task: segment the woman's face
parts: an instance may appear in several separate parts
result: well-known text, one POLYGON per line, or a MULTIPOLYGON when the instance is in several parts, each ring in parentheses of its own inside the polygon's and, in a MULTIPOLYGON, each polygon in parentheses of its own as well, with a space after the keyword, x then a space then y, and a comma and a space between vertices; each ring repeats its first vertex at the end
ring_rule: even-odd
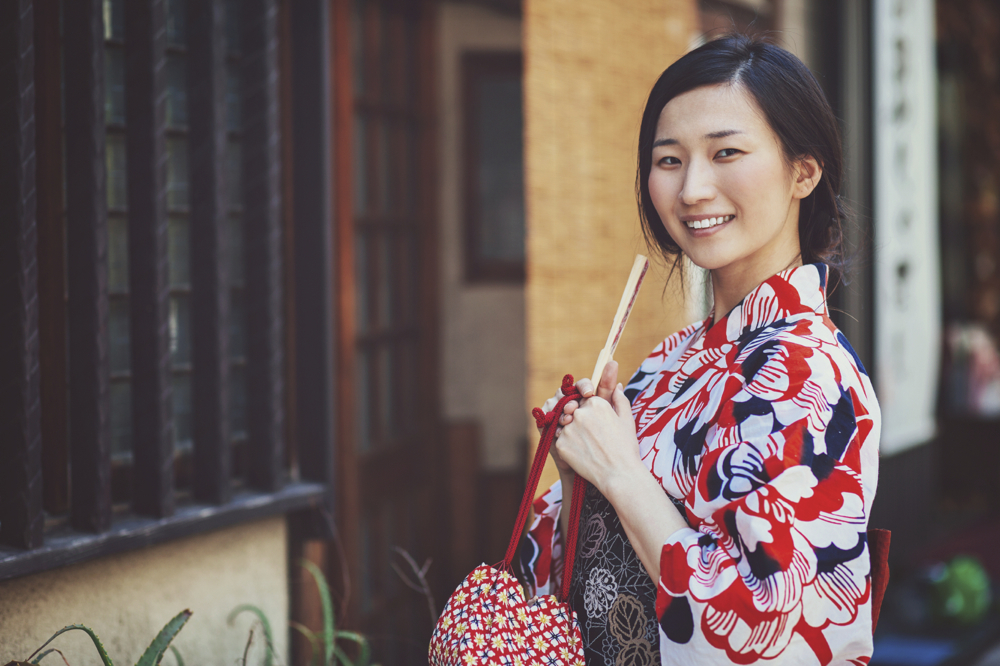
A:
POLYGON ((822 172, 811 157, 790 166, 786 161, 778 138, 771 129, 755 101, 738 85, 721 84, 698 88, 675 97, 663 108, 657 124, 648 184, 652 202, 668 232, 693 263, 707 270, 767 277, 793 264, 799 256, 798 220, 799 202, 812 191, 822 172))

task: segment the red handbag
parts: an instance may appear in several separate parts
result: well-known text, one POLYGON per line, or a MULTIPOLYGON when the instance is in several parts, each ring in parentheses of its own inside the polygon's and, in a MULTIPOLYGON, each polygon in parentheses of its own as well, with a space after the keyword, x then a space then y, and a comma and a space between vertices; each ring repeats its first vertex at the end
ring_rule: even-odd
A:
POLYGON ((449 599, 437 624, 430 643, 429 660, 431 666, 499 665, 504 666, 584 666, 584 653, 581 634, 575 613, 566 601, 572 576, 581 506, 587 482, 577 475, 573 487, 568 533, 565 538, 565 563, 560 596, 547 595, 525 600, 520 583, 512 574, 512 566, 543 467, 555 438, 559 418, 566 403, 580 397, 571 375, 565 375, 562 385, 563 397, 547 415, 537 408, 533 412, 538 426, 543 429, 509 545, 503 561, 494 566, 483 564, 472 571, 449 599))

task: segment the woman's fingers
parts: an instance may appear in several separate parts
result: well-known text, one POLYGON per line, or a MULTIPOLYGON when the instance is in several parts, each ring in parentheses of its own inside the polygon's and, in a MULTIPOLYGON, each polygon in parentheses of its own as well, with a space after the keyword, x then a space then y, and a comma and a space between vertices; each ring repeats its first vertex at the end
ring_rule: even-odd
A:
POLYGON ((596 392, 597 396, 611 402, 613 393, 618 380, 618 371, 619 367, 616 361, 610 360, 606 365, 602 373, 596 392))
POLYGON ((622 418, 628 418, 634 425, 631 408, 631 404, 625 395, 623 389, 622 384, 618 383, 612 395, 612 405, 617 415, 622 418))
POLYGON ((591 397, 594 393, 594 387, 592 381, 588 378, 582 378, 576 382, 575 386, 583 398, 591 397))

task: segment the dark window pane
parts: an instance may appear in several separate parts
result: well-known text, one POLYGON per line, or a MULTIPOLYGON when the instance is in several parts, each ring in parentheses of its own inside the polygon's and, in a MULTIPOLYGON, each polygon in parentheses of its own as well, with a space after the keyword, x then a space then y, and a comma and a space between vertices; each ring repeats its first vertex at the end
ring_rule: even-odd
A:
POLYGON ((356 394, 358 402, 357 435, 358 449, 361 453, 371 449, 371 354, 362 350, 357 354, 357 387, 356 394))
POLYGON ((225 5, 225 28, 227 44, 227 50, 232 53, 238 53, 241 48, 240 9, 240 0, 226 0, 225 5))
POLYGON ((421 297, 420 284, 419 261, 418 262, 420 248, 416 234, 412 232, 403 233, 400 241, 402 246, 400 267, 404 292, 401 296, 401 309, 403 313, 404 320, 407 325, 417 325, 418 306, 421 297))
POLYGON ((167 126, 174 128, 182 128, 187 126, 186 75, 186 64, 184 56, 174 55, 168 55, 166 62, 166 83, 167 91, 166 116, 167 126))
POLYGON ((124 0, 104 0, 103 5, 103 19, 105 34, 105 39, 119 40, 124 40, 124 0))
POLYGON ((241 159, 241 147, 239 141, 229 141, 227 147, 226 159, 227 169, 227 184, 229 196, 229 204, 232 209, 238 209, 242 207, 242 182, 241 159))
POLYGON ((185 46, 186 42, 185 17, 185 8, 186 0, 166 0, 167 36, 167 41, 170 46, 185 46))
POLYGON ((126 178, 127 177, 126 166, 125 139, 124 135, 115 133, 107 135, 106 146, 107 194, 107 204, 110 209, 125 210, 127 203, 126 178))
POLYGON ((191 396, 191 375, 174 375, 172 384, 173 392, 172 396, 173 402, 175 443, 179 449, 191 448, 192 442, 192 419, 191 396))
POLYGON ((389 15, 388 19, 385 45, 388 53, 388 58, 385 64, 387 72, 388 92, 389 101, 395 104, 400 104, 404 99, 406 92, 406 84, 404 80, 406 69, 406 60, 409 54, 406 50, 405 37, 405 19, 400 13, 394 13, 389 15))
POLYGON ((354 182, 354 209, 357 214, 362 214, 368 210, 368 200, 369 196, 367 142, 368 123, 365 117, 359 114, 355 117, 354 134, 354 169, 352 175, 354 182))
POLYGON ((397 267, 393 259, 392 247, 393 237, 388 232, 377 235, 378 249, 378 268, 379 292, 378 296, 379 308, 378 319, 380 328, 384 330, 392 327, 394 323, 395 285, 394 280, 397 267))
POLYGON ((174 366, 191 364, 191 355, 190 300, 187 294, 179 294, 170 297, 169 330, 171 360, 174 366))
POLYGON ((230 371, 230 419, 231 438, 236 439, 246 438, 246 392, 245 369, 243 365, 234 365, 230 371))
POLYGON ((229 245, 228 249, 228 253, 230 285, 236 288, 243 286, 244 280, 243 226, 242 218, 237 215, 231 215, 229 218, 228 241, 229 245))
POLYGON ((376 79, 372 83, 371 94, 378 96, 379 100, 385 102, 389 101, 391 95, 388 77, 387 56, 386 14, 384 10, 374 12, 373 19, 375 23, 372 33, 375 40, 372 51, 378 60, 374 63, 376 79))
POLYGON ((370 306, 369 302, 370 294, 368 279, 369 266, 368 259, 368 247, 367 236, 361 229, 356 234, 354 259, 355 263, 356 297, 356 322, 358 334, 363 334, 369 329, 370 306))
POLYGON ((111 452, 114 459, 128 458, 131 454, 131 422, 130 385, 128 381, 113 381, 110 386, 110 400, 111 452))
POLYGON ((411 387, 415 387, 417 378, 417 355, 416 344, 411 341, 406 341, 400 347, 398 376, 399 380, 398 387, 398 403, 399 410, 398 421, 401 434, 413 432, 416 421, 416 396, 411 387))
POLYGON ((239 132, 241 128, 241 107, 240 78, 236 66, 230 64, 226 71, 226 98, 227 130, 231 132, 239 132))
POLYGON ((405 50, 405 63, 407 68, 404 78, 406 89, 406 103, 409 107, 415 104, 417 92, 417 84, 421 79, 418 67, 418 59, 414 56, 417 52, 417 32, 418 28, 416 22, 412 21, 406 21, 404 30, 405 50))
POLYGON ((130 336, 129 303, 127 298, 118 297, 110 299, 109 308, 109 349, 110 373, 115 374, 128 373, 130 369, 130 336))
POLYGON ((187 217, 183 215, 171 215, 168 221, 169 280, 171 288, 187 288, 190 284, 190 225, 187 217))
POLYGON ((113 216, 108 219, 108 240, 109 292, 114 293, 127 293, 129 288, 128 265, 128 235, 127 220, 121 216, 113 216))
POLYGON ((479 221, 480 255, 485 258, 512 261, 524 261, 523 125, 520 78, 483 78, 478 89, 478 142, 480 151, 478 168, 479 209, 476 214, 479 221))
POLYGON ((375 589, 375 568, 374 555, 375 547, 372 541, 372 531, 369 511, 364 511, 359 522, 361 549, 361 586, 360 595, 362 612, 370 612, 373 608, 373 600, 375 589))
POLYGON ((403 194, 402 205, 407 215, 411 215, 416 208, 416 181, 418 148, 417 141, 417 133, 407 126, 405 132, 405 138, 401 143, 401 167, 403 171, 402 184, 402 190, 403 194))
POLYGON ((229 332, 230 330, 229 348, 230 358, 234 360, 241 359, 246 355, 246 335, 244 299, 244 295, 242 289, 234 289, 231 293, 229 332))
POLYGON ((390 155, 392 139, 391 134, 391 124, 387 121, 379 122, 376 140, 377 144, 377 152, 379 204, 382 211, 392 210, 394 195, 390 190, 394 186, 392 175, 394 165, 390 155))
POLYGON ((391 355, 390 346, 380 346, 377 352, 378 396, 378 428, 380 440, 385 440, 394 436, 393 410, 395 406, 393 401, 391 355))
POLYGON ((367 91, 367 82, 364 53, 365 43, 365 0, 355 0, 352 7, 351 26, 352 31, 351 40, 353 75, 352 83, 355 95, 362 98, 367 91))
POLYGON ((181 138, 167 139, 167 209, 186 209, 189 203, 188 194, 189 187, 188 166, 188 150, 187 139, 181 138))
POLYGON ((124 50, 119 47, 107 47, 105 51, 105 123, 121 125, 125 123, 125 98, 124 94, 125 80, 124 50))

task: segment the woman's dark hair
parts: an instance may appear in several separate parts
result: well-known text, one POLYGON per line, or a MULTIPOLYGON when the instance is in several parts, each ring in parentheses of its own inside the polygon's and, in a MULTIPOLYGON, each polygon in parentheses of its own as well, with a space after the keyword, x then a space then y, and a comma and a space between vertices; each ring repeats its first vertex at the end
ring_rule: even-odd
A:
POLYGON ((645 238, 652 249, 655 245, 675 268, 682 252, 666 229, 653 205, 648 186, 656 128, 662 110, 673 98, 699 87, 725 83, 742 87, 757 103, 770 127, 778 138, 788 163, 810 155, 823 167, 822 179, 812 193, 801 202, 799 224, 800 247, 803 263, 823 262, 829 265, 834 277, 842 277, 846 261, 842 228, 849 214, 839 195, 843 171, 842 147, 838 123, 824 93, 810 71, 798 58, 781 48, 752 37, 733 34, 709 42, 683 56, 663 72, 652 89, 642 117, 639 136, 636 192, 645 238))

